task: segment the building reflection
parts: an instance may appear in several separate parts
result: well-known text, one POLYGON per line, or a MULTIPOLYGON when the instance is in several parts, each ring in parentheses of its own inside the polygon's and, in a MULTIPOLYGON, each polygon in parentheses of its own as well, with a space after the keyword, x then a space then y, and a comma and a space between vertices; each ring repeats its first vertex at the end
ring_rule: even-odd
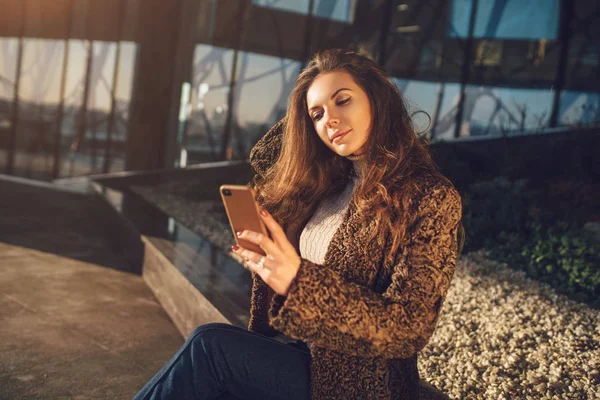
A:
POLYGON ((285 114, 287 98, 301 69, 312 52, 331 47, 365 48, 388 72, 407 97, 414 112, 421 110, 429 115, 415 113, 415 124, 432 140, 454 140, 465 137, 491 137, 541 133, 560 128, 591 126, 600 124, 600 39, 597 31, 599 2, 588 0, 535 0, 525 3, 503 0, 402 1, 382 0, 176 0, 171 5, 180 16, 179 23, 152 25, 149 21, 160 18, 160 7, 154 10, 149 3, 122 0, 101 4, 70 2, 51 3, 9 0, 0 19, 0 172, 43 180, 156 166, 162 168, 226 159, 244 160, 259 137, 285 114), (170 80, 156 81, 160 93, 151 94, 147 76, 170 76, 170 80), (155 66, 151 57, 140 57, 152 43, 156 45, 155 66), (162 49, 174 48, 165 62, 162 49))

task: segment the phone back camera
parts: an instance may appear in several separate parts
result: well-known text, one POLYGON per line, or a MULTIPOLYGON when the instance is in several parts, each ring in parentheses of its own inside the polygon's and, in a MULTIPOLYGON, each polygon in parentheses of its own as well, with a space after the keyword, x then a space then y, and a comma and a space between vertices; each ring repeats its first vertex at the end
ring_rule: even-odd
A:
POLYGON ((224 196, 230 196, 232 195, 231 191, 227 189, 223 189, 222 193, 223 193, 224 196))

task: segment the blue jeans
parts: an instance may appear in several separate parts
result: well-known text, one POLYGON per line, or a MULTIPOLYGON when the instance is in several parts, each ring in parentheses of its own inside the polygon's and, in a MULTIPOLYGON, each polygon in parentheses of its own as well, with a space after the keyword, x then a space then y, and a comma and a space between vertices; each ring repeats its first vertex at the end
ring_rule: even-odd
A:
POLYGON ((260 334, 230 325, 219 323, 211 323, 197 327, 179 350, 143 388, 134 396, 133 400, 155 400, 160 399, 187 400, 195 399, 199 400, 216 399, 223 400, 244 399, 310 399, 310 353, 305 343, 299 341, 288 344, 281 343, 260 334))

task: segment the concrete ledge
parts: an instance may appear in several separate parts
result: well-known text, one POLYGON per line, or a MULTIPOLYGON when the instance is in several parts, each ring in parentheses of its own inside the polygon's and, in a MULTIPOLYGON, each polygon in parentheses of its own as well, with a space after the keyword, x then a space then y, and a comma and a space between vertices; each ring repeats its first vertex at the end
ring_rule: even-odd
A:
MULTIPOLYGON (((201 176, 201 191, 207 191, 206 184, 222 179, 221 174, 237 176, 248 168, 245 163, 219 163, 212 165, 180 171, 162 171, 157 174, 123 174, 110 178, 111 185, 107 185, 107 180, 94 181, 91 186, 110 213, 106 212, 105 220, 116 228, 110 232, 113 238, 129 250, 127 257, 132 265, 138 267, 138 271, 182 336, 186 337, 199 325, 211 322, 222 322, 245 327, 249 318, 249 286, 242 267, 224 252, 205 239, 188 230, 180 223, 129 189, 131 183, 144 183, 174 179, 173 175, 184 174, 188 178, 201 176)), ((218 196, 216 189, 209 192, 218 196)))
POLYGON ((142 275, 144 280, 182 335, 187 338, 196 327, 205 323, 214 322, 230 323, 230 321, 221 314, 180 272, 146 237, 142 235, 142 240, 145 246, 143 271, 142 275))
POLYGON ((0 181, 5 181, 25 185, 33 187, 52 190, 61 192, 65 192, 84 195, 92 193, 89 180, 86 178, 64 180, 60 182, 52 182, 52 183, 31 179, 10 175, 0 174, 0 181))

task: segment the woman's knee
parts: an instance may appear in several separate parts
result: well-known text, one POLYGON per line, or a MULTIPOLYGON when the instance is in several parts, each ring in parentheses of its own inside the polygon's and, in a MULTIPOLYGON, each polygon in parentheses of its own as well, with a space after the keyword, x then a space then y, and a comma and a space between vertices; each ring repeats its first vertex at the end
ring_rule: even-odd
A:
POLYGON ((231 329, 232 325, 224 323, 206 323, 195 328, 190 335, 190 337, 194 337, 204 332, 211 330, 218 330, 231 329))
POLYGON ((222 336, 223 331, 227 329, 229 325, 221 323, 208 323, 196 327, 188 337, 184 346, 184 351, 190 354, 194 357, 204 357, 215 352, 213 351, 219 347, 219 341, 222 336))
POLYGON ((239 332, 247 331, 241 328, 229 324, 221 323, 208 323, 196 327, 187 340, 194 343, 201 343, 204 347, 210 342, 226 340, 225 338, 228 338, 232 336, 236 336, 239 332))
POLYGON ((227 350, 238 341, 240 337, 240 333, 247 332, 247 330, 228 324, 220 323, 209 323, 196 327, 188 339, 186 347, 187 351, 194 355, 194 357, 206 357, 220 359, 226 356, 227 350))

